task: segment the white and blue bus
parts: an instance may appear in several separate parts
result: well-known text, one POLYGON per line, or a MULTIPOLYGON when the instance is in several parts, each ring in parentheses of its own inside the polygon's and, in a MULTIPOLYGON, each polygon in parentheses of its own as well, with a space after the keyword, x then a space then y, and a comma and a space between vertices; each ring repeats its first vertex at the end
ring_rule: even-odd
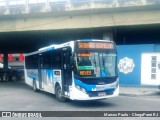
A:
POLYGON ((71 41, 63 44, 57 45, 52 45, 42 48, 35 52, 25 55, 25 82, 33 87, 34 91, 39 91, 39 90, 48 92, 54 94, 59 101, 65 101, 67 98, 73 100, 92 100, 101 99, 118 96, 119 92, 119 88, 117 70, 117 57, 116 46, 114 42, 105 40, 78 40, 76 41, 71 41))

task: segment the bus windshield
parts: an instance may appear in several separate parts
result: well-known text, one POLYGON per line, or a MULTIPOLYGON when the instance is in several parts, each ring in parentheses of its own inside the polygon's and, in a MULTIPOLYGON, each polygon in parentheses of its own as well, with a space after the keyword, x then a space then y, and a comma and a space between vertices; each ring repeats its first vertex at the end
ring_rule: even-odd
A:
POLYGON ((75 62, 76 60, 75 74, 80 77, 111 77, 116 76, 117 72, 116 71, 116 52, 108 52, 110 51, 104 52, 88 52, 84 51, 86 52, 78 52, 74 55, 76 56, 75 60, 76 58, 75 62))

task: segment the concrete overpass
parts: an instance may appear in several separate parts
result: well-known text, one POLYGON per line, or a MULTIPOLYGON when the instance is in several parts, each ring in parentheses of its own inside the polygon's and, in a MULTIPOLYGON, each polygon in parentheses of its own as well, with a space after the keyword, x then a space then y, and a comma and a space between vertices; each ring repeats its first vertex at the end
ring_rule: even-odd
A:
POLYGON ((10 1, 5 1, 5 3, 1 4, 0 11, 1 9, 0 24, 0 32, 24 31, 55 30, 65 29, 70 30, 68 29, 91 28, 107 27, 124 26, 129 25, 156 24, 160 24, 160 1, 156 0, 64 0, 60 1, 50 0, 14 0, 10 1), (4 6, 1 5, 6 5, 4 6))
MULTIPOLYGON (((115 38, 113 39, 119 44, 126 43, 128 42, 124 36, 124 32, 131 31, 131 32, 139 35, 141 30, 150 30, 146 32, 150 34, 150 31, 159 31, 160 15, 160 0, 10 0, 1 0, 0 3, 0 52, 5 54, 10 53, 25 52, 29 52, 34 51, 41 47, 51 44, 56 43, 61 43, 68 40, 81 39, 88 38, 105 39, 105 37, 115 38)), ((131 43, 135 43, 134 39, 133 41, 128 41, 131 43)), ((149 35, 144 32, 143 35, 149 35)), ((156 41, 151 41, 158 43, 157 38, 156 41)), ((147 42, 146 40, 141 43, 147 42)), ((148 36, 153 38, 154 36, 148 36)), ((4 58, 7 59, 7 57, 4 58)))

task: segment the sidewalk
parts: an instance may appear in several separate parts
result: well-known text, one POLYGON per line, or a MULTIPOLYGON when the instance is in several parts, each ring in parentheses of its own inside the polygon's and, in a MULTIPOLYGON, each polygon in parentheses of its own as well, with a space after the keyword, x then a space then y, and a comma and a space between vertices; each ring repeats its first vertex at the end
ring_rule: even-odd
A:
POLYGON ((155 95, 160 95, 160 89, 158 87, 144 86, 120 86, 120 90, 119 88, 120 95, 125 96, 140 96, 155 95))

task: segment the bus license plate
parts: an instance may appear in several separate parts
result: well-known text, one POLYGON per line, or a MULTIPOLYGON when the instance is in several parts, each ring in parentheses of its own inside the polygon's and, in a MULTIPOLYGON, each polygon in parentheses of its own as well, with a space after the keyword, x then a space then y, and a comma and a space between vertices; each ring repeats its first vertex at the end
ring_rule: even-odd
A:
POLYGON ((107 94, 105 92, 102 92, 98 93, 98 96, 105 96, 107 94))

